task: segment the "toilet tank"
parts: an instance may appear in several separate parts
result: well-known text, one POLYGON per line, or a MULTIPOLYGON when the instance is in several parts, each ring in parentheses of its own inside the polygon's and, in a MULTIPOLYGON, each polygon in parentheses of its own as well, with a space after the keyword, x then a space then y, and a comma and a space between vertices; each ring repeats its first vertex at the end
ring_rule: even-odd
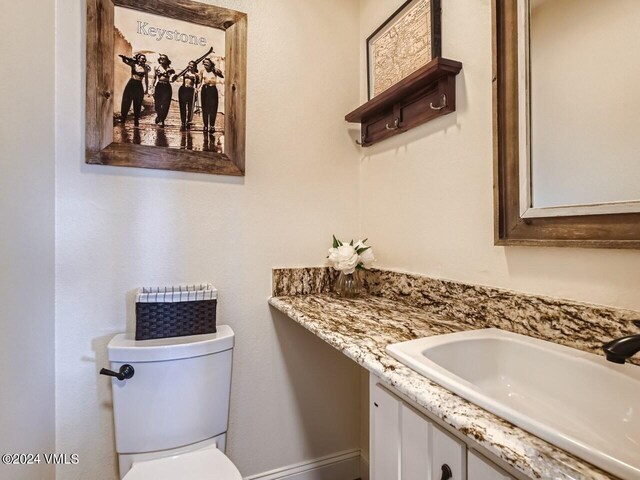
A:
POLYGON ((205 440, 226 432, 228 424, 234 334, 229 326, 219 325, 215 334, 136 341, 131 334, 118 334, 108 344, 108 355, 112 370, 117 371, 124 364, 131 364, 135 370, 133 377, 122 381, 112 378, 113 406, 117 452, 121 454, 141 453, 175 448, 205 440))

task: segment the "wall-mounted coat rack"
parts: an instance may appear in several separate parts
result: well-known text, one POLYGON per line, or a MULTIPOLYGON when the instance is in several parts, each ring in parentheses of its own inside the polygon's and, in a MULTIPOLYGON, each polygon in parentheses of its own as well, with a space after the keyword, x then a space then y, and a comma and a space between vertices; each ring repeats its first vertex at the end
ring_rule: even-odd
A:
POLYGON ((455 78, 462 68, 462 63, 453 60, 437 57, 421 68, 350 113, 345 116, 346 122, 361 123, 361 138, 359 144, 366 147, 405 131, 438 117, 456 111, 456 97, 455 78))

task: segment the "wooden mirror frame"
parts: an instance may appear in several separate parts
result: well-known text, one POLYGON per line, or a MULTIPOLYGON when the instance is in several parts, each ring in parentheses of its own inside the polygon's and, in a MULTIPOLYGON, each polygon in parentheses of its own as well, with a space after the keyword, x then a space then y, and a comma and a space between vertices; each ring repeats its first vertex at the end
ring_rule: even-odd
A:
POLYGON ((245 172, 247 19, 247 14, 232 10, 189 0, 87 0, 86 19, 86 96, 85 163, 94 164, 160 169, 226 175, 243 176, 245 172), (207 152, 113 142, 114 34, 114 6, 123 7, 223 30, 225 34, 226 77, 225 82, 225 118, 224 153, 207 152))
POLYGON ((640 213, 631 213, 531 218, 520 218, 519 138, 518 57, 518 31, 517 0, 492 0, 493 94, 494 197, 494 216, 495 244, 506 246, 545 246, 611 248, 640 248, 640 213))

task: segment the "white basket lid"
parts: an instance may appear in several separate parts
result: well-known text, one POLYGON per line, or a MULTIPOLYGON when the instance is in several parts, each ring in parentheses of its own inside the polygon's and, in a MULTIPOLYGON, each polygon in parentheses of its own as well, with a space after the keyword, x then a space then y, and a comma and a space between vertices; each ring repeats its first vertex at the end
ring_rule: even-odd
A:
POLYGON ((148 362, 183 359, 212 354, 233 348, 234 344, 234 331, 227 325, 217 325, 217 333, 136 341, 133 333, 125 333, 114 336, 107 346, 109 361, 122 363, 133 362, 148 362))
POLYGON ((217 289, 210 284, 194 284, 192 285, 169 286, 161 287, 143 287, 139 289, 136 298, 136 303, 167 303, 191 301, 213 300, 217 298, 217 289))

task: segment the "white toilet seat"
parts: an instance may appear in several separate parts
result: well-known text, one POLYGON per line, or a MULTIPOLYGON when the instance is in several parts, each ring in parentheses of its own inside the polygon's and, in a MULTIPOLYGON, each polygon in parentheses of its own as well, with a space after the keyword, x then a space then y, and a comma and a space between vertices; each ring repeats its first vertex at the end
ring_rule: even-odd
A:
POLYGON ((125 475, 123 480, 242 480, 240 473, 228 457, 214 446, 196 451, 163 458, 135 463, 129 472, 125 475))

